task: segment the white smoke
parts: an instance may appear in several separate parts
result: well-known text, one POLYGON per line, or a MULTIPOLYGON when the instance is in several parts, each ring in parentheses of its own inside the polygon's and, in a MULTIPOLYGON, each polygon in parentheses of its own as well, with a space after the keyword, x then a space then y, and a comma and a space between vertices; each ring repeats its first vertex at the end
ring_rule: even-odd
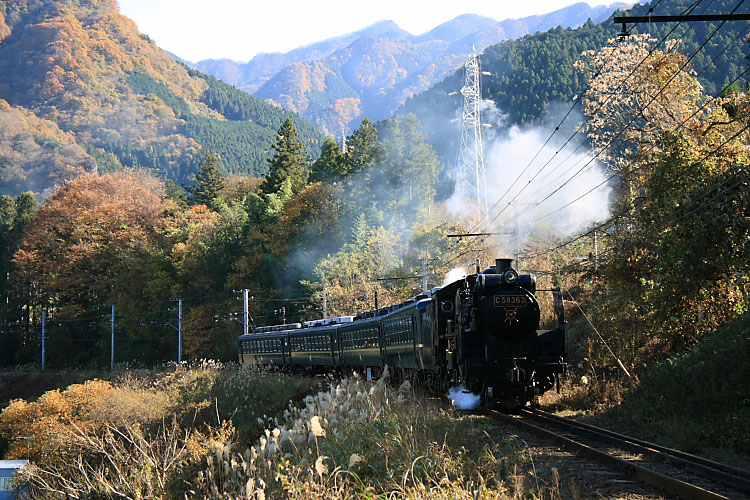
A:
MULTIPOLYGON (((499 112, 482 114, 482 122, 500 121, 488 129, 483 129, 484 157, 489 215, 489 221, 483 229, 501 233, 500 240, 502 250, 509 254, 515 253, 515 225, 517 212, 521 246, 541 230, 560 238, 569 237, 608 217, 610 212, 610 195, 612 188, 607 179, 604 166, 589 155, 580 135, 564 145, 570 135, 568 131, 559 131, 547 142, 552 133, 551 129, 536 128, 522 129, 516 126, 506 129, 502 127, 504 119, 499 112)), ((471 216, 477 211, 458 191, 449 202, 449 208, 455 212, 471 216)), ((570 123, 577 121, 571 114, 570 123)))
POLYGON ((451 400, 454 407, 459 410, 472 410, 477 408, 480 403, 480 396, 470 392, 462 385, 456 386, 449 389, 448 396, 451 400))
POLYGON ((444 287, 456 281, 463 279, 467 275, 465 267, 456 267, 458 268, 451 269, 446 275, 441 286, 444 287))

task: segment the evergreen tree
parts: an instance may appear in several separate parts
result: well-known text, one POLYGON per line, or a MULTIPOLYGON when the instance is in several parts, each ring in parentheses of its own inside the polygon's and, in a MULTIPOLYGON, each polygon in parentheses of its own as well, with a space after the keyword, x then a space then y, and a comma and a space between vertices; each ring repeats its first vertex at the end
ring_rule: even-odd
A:
POLYGON ((183 209, 188 206, 188 197, 183 186, 180 185, 171 179, 165 179, 165 185, 166 197, 170 199, 176 203, 179 207, 183 209))
POLYGON ((378 133, 372 121, 365 117, 358 129, 347 140, 348 166, 349 173, 356 173, 376 164, 383 160, 384 156, 384 150, 378 139, 378 133))
POLYGON ((206 153, 205 157, 199 166, 199 170, 194 177, 194 186, 186 186, 185 188, 189 194, 189 200, 191 204, 196 205, 201 204, 212 207, 216 206, 215 200, 220 197, 224 182, 224 177, 219 169, 219 162, 218 158, 210 153, 206 153))
POLYGON ((394 117, 383 123, 380 130, 381 141, 387 156, 375 170, 376 184, 387 187, 387 197, 380 200, 379 208, 406 216, 420 210, 425 211, 435 196, 440 164, 435 151, 429 144, 420 122, 416 115, 410 114, 404 117, 394 117))
POLYGON ((276 142, 272 146, 274 152, 273 158, 269 159, 270 169, 261 187, 262 192, 268 194, 277 192, 287 178, 291 180, 291 186, 294 193, 299 193, 307 183, 310 172, 306 167, 309 163, 309 158, 302 143, 298 138, 297 130, 291 118, 287 117, 279 129, 276 142))
POLYGON ((328 183, 340 179, 345 176, 347 172, 346 157, 340 150, 339 144, 333 138, 326 138, 322 148, 320 157, 313 163, 310 178, 310 182, 323 182, 328 183))

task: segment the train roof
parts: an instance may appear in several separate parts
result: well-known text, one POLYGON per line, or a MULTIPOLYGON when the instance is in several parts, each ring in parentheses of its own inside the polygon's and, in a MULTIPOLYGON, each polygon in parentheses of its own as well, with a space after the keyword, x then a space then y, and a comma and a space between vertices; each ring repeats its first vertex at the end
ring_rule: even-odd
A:
POLYGON ((299 330, 309 331, 312 329, 327 329, 330 327, 344 326, 351 323, 380 317, 388 315, 398 311, 406 307, 412 306, 432 297, 440 291, 443 287, 436 287, 410 298, 401 303, 383 307, 363 312, 355 316, 342 316, 308 321, 301 323, 256 327, 252 333, 240 336, 240 338, 249 338, 258 335, 262 335, 271 337, 275 334, 292 334, 299 330))

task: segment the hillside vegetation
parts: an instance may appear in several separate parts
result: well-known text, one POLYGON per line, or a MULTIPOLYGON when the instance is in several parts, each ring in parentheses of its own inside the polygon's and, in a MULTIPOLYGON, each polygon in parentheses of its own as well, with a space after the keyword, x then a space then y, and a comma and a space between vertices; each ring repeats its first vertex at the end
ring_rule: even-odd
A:
MULTIPOLYGON (((481 56, 481 69, 490 75, 482 77, 482 94, 503 117, 501 122, 493 121, 494 127, 530 127, 547 124, 552 128, 557 125, 562 115, 587 86, 588 78, 575 70, 574 65, 584 50, 600 50, 615 43, 621 27, 614 24, 611 18, 600 23, 587 22, 578 28, 556 27, 547 31, 492 45, 486 48, 481 56)), ((747 64, 748 45, 742 36, 747 27, 745 22, 725 23, 701 51, 696 50, 719 26, 719 22, 699 22, 695 23, 655 23, 630 27, 633 34, 648 32, 657 41, 666 37, 679 40, 676 50, 688 56, 696 52, 691 65, 707 94, 717 96, 724 86, 743 73, 747 64)), ((430 89, 407 100, 396 114, 416 114, 425 127, 426 132, 444 164, 451 165, 455 159, 460 130, 457 126, 450 126, 448 117, 459 116, 462 104, 461 95, 449 95, 461 89, 463 74, 459 71, 430 89)), ((730 0, 720 0, 699 6, 692 13, 697 14, 726 13, 731 11, 737 3, 730 0)), ((688 0, 681 0, 660 5, 653 14, 675 15, 687 10, 694 3, 688 0)), ((628 10, 617 12, 613 15, 648 15, 649 5, 638 5, 628 10)), ((746 74, 737 82, 736 88, 742 89, 750 79, 746 74)))
POLYGON ((288 114, 213 78, 190 69, 170 56, 137 30, 134 23, 121 15, 115 1, 79 0, 68 2, 54 0, 4 1, 0 3, 0 97, 26 118, 22 123, 5 113, 0 134, 9 135, 15 126, 14 142, 2 141, 0 175, 5 181, 0 194, 16 196, 26 189, 40 193, 84 171, 112 172, 127 167, 145 167, 160 177, 186 183, 207 151, 221 156, 225 173, 263 174, 267 169, 267 157, 277 129, 287 116, 292 116, 303 140, 314 152, 322 138, 314 126, 297 116, 288 114), (44 159, 46 155, 31 148, 28 152, 42 160, 29 167, 28 160, 21 160, 31 143, 42 145, 47 152, 55 152, 55 163, 44 159), (56 124, 57 132, 47 124, 42 132, 36 123, 56 124))
POLYGON ((626 394, 620 408, 612 412, 612 417, 652 436, 671 441, 675 447, 688 452, 697 452, 707 449, 724 449, 750 457, 750 366, 750 314, 744 313, 741 317, 718 329, 693 351, 673 356, 662 362, 642 379, 639 386, 626 394))

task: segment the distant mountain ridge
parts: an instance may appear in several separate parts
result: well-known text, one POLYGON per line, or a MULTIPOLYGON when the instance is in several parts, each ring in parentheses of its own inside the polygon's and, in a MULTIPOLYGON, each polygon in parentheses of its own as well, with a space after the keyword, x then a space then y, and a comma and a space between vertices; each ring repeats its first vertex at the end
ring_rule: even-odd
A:
POLYGON ((199 61, 194 67, 286 109, 298 112, 321 127, 326 132, 336 136, 357 126, 359 120, 365 116, 375 120, 387 118, 409 97, 425 90, 445 77, 466 58, 473 44, 480 53, 486 47, 507 39, 512 39, 560 25, 566 27, 580 26, 589 19, 595 22, 605 19, 615 10, 630 5, 622 3, 593 7, 581 2, 547 14, 499 22, 491 18, 472 14, 461 15, 420 35, 409 34, 392 21, 381 21, 358 31, 301 47, 287 53, 259 54, 245 64, 225 59, 199 61))

